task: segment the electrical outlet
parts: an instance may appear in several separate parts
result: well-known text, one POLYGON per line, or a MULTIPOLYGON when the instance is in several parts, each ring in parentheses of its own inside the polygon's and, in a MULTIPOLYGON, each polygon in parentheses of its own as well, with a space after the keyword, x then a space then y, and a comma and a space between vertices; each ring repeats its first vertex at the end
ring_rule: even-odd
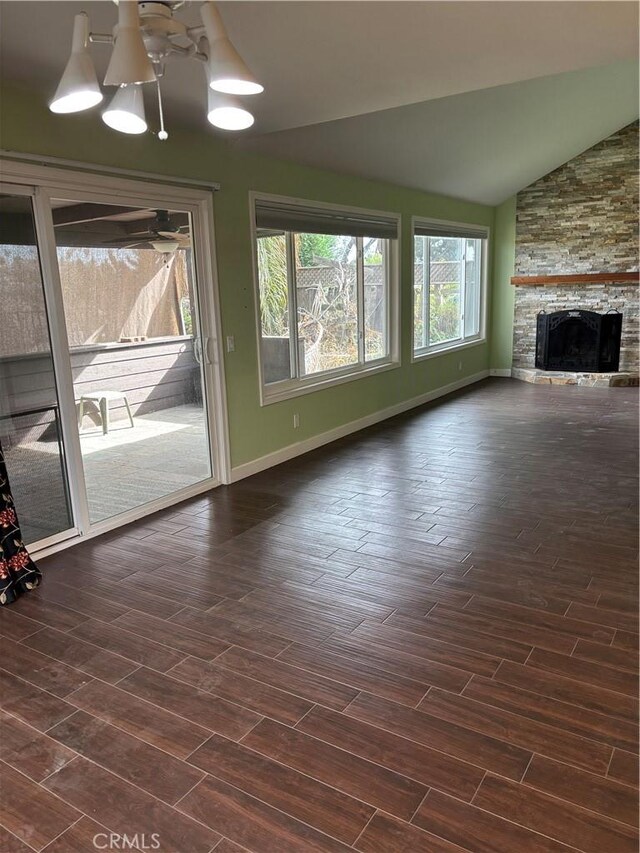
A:
POLYGON ((226 340, 227 352, 230 353, 235 351, 235 343, 234 336, 227 336, 226 340))
POLYGON ((463 363, 464 362, 460 361, 458 363, 458 371, 462 371, 463 369, 463 363))
POLYGON ((294 413, 293 418, 293 425, 294 429, 295 429, 299 428, 300 424, 300 418, 298 413, 294 413))

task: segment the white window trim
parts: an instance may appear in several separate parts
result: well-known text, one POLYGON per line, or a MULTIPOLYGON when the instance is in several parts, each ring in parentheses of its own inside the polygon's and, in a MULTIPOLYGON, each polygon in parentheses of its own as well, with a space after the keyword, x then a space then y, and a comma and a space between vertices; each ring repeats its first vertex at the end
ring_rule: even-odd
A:
POLYGON ((313 200, 249 191, 250 233, 252 250, 256 345, 259 370, 259 387, 261 407, 311 393, 397 368, 401 366, 400 341, 400 265, 401 215, 392 212, 321 202, 313 200), (387 263, 387 273, 389 290, 387 328, 389 348, 389 356, 362 364, 353 365, 274 383, 265 384, 262 357, 261 328, 261 314, 257 254, 257 234, 255 210, 257 201, 272 201, 345 213, 385 216, 395 219, 398 225, 398 238, 390 242, 387 263))
POLYGON ((418 217, 413 216, 411 222, 411 363, 416 362, 486 343, 487 321, 488 263, 491 248, 490 243, 490 228, 473 223, 466 223, 448 220, 418 217), (479 331, 476 335, 431 345, 415 348, 415 310, 414 306, 415 294, 415 234, 416 226, 428 228, 430 225, 437 226, 449 225, 458 228, 466 228, 484 231, 486 235, 482 255, 479 331))

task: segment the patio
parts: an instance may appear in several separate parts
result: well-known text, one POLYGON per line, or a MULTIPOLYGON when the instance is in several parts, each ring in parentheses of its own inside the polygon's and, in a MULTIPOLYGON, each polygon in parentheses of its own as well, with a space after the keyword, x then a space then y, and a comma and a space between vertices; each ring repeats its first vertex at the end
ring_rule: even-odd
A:
MULTIPOLYGON (((80 435, 91 520, 97 522, 139 506, 204 479, 209 474, 209 454, 202 406, 185 404, 142 415, 134 415, 134 428, 125 420, 115 420, 106 436, 100 426, 84 428, 80 435)), ((64 494, 55 485, 60 482, 57 440, 41 440, 17 444, 8 451, 7 458, 14 493, 21 509, 21 523, 26 543, 38 541, 69 526, 64 494)))
POLYGON ((91 519, 95 522, 136 507, 199 481, 209 475, 209 456, 203 409, 199 406, 186 404, 143 415, 134 416, 134 429, 124 420, 117 421, 105 436, 100 427, 84 430, 80 434, 91 519))

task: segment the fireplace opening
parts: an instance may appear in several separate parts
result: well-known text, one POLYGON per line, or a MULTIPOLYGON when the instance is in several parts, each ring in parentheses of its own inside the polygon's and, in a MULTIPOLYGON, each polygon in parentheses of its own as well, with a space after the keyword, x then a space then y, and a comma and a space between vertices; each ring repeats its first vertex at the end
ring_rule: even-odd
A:
POLYGON ((622 314, 616 311, 612 311, 605 314, 582 310, 564 310, 551 313, 542 312, 537 316, 536 357, 535 364, 537 368, 553 371, 596 372, 617 372, 619 368, 619 359, 622 323, 622 314))

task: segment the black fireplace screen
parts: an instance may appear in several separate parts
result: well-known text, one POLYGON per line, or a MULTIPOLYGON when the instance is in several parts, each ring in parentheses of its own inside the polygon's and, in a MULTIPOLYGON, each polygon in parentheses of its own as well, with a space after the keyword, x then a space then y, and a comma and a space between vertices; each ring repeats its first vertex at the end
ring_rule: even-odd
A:
POLYGON ((616 372, 619 368, 619 358, 622 322, 622 314, 618 312, 611 312, 604 314, 581 310, 565 310, 548 314, 541 312, 537 318, 536 355, 535 363, 537 368, 554 371, 601 372, 616 372))

